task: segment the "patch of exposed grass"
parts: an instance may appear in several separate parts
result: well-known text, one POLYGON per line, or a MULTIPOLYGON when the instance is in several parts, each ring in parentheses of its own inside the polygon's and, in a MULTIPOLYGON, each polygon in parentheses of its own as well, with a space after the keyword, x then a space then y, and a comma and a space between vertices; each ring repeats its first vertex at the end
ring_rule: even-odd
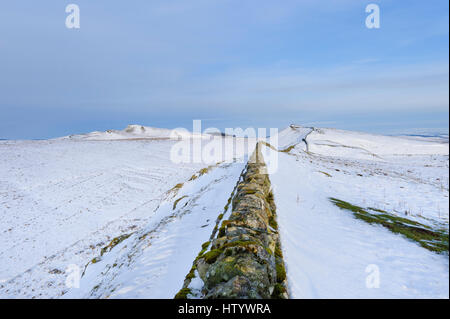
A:
MULTIPOLYGON (((215 165, 210 165, 210 166, 200 169, 198 172, 191 176, 191 178, 187 181, 192 181, 198 178, 203 175, 207 174, 215 165)), ((216 164, 217 165, 221 164, 220 163, 220 162, 216 164)))
POLYGON ((323 171, 318 171, 321 173, 327 176, 327 177, 331 177, 333 176, 328 173, 323 171))
POLYGON ((264 141, 259 142, 266 146, 270 148, 275 151, 279 151, 269 143, 264 141))
POLYGON ((183 187, 184 183, 179 183, 175 185, 172 189, 175 189, 173 190, 178 189, 179 189, 183 187))
POLYGON ((279 151, 281 152, 288 153, 297 145, 292 145, 288 147, 285 149, 279 151))
POLYGON ((101 249, 101 255, 102 257, 104 253, 108 252, 113 248, 123 241, 128 238, 133 234, 131 232, 130 234, 126 234, 116 237, 106 246, 101 249))
POLYGON ((208 173, 211 168, 211 166, 208 167, 200 169, 199 174, 198 172, 199 176, 201 176, 208 173))
POLYGON ((173 210, 175 210, 178 203, 183 199, 189 196, 185 195, 181 197, 174 201, 173 208, 173 210))
POLYGON ((434 230, 427 226, 415 221, 405 218, 396 216, 388 213, 382 210, 370 208, 365 209, 363 208, 335 198, 330 198, 330 201, 338 207, 344 210, 348 210, 353 212, 355 217, 370 224, 379 224, 395 233, 401 234, 411 240, 415 241, 424 248, 437 253, 448 253, 449 249, 449 239, 448 230, 444 229, 434 230), (377 213, 371 213, 367 210, 371 210, 377 213))
POLYGON ((368 209, 376 212, 383 213, 387 213, 387 211, 376 208, 370 207, 368 207, 368 209))
POLYGON ((178 191, 183 187, 184 183, 179 183, 177 184, 168 191, 167 194, 177 194, 178 191))

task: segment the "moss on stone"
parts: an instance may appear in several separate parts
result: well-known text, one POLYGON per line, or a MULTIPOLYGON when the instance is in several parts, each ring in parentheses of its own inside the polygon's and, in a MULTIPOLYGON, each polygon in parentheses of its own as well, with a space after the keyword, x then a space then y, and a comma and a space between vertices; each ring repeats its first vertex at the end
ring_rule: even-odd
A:
POLYGON ((191 269, 187 275, 182 289, 177 296, 181 298, 187 298, 190 292, 188 288, 192 279, 198 274, 204 282, 203 292, 205 298, 287 298, 287 293, 285 285, 286 275, 278 236, 276 218, 276 208, 270 183, 260 149, 260 142, 242 173, 225 206, 223 212, 218 215, 214 229, 209 242, 203 243, 201 251, 195 260, 191 269), (223 220, 230 207, 232 203, 232 210, 228 220, 223 220))
POLYGON ((203 243, 201 247, 202 247, 202 250, 208 248, 209 244, 210 246, 210 241, 203 243))
POLYGON ((222 248, 227 248, 240 246, 238 247, 247 247, 251 245, 262 245, 258 243, 259 242, 248 240, 250 241, 238 240, 236 241, 230 242, 223 245, 222 248))
POLYGON ((210 287, 214 286, 222 282, 226 282, 236 276, 239 276, 243 274, 240 268, 236 263, 236 259, 229 256, 222 260, 220 263, 214 264, 214 269, 209 276, 206 284, 210 287))
POLYGON ((175 295, 174 299, 189 299, 187 298, 190 293, 191 293, 191 289, 187 288, 183 288, 175 295))
POLYGON ((219 231, 218 236, 221 237, 225 236, 225 226, 222 225, 219 229, 219 231))
POLYGON ((279 244, 277 242, 277 244, 275 248, 275 256, 279 258, 283 258, 283 256, 281 248, 279 244))
POLYGON ((265 247, 266 252, 270 255, 273 255, 273 253, 269 247, 265 247))
POLYGON ((223 250, 221 249, 214 249, 204 254, 203 257, 206 263, 211 264, 215 262, 218 257, 219 257, 223 250))
POLYGON ((269 226, 275 230, 279 229, 278 228, 278 225, 274 217, 275 216, 270 216, 269 219, 269 226))
POLYGON ((193 267, 190 272, 186 275, 185 279, 187 279, 191 280, 196 277, 195 274, 195 268, 193 267))
POLYGON ((222 237, 225 236, 225 232, 226 228, 231 222, 230 220, 227 220, 223 221, 220 228, 219 227, 219 232, 218 237, 222 237))
POLYGON ((272 294, 272 298, 277 299, 281 299, 283 294, 286 293, 286 289, 282 284, 278 283, 276 283, 274 287, 274 289, 272 294))
POLYGON ((286 278, 286 271, 283 263, 282 262, 278 262, 276 265, 277 282, 280 283, 282 283, 286 278))

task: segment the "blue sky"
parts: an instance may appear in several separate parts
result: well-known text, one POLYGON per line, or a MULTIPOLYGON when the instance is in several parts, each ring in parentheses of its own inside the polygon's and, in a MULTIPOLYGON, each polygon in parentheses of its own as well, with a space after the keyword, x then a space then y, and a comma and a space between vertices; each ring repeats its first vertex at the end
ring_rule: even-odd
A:
POLYGON ((131 123, 170 128, 179 127, 191 128, 193 119, 203 119, 203 126, 226 127, 282 127, 295 123, 385 133, 408 131, 413 129, 448 130, 449 85, 448 0, 425 1, 293 0, 239 0, 158 0, 112 1, 100 0, 44 1, 17 0, 2 3, 0 13, 0 138, 46 138, 106 129, 121 129, 131 123), (78 30, 65 28, 65 6, 71 2, 80 6, 82 27, 78 30), (381 12, 381 29, 365 28, 365 6, 370 3, 379 4, 381 12))

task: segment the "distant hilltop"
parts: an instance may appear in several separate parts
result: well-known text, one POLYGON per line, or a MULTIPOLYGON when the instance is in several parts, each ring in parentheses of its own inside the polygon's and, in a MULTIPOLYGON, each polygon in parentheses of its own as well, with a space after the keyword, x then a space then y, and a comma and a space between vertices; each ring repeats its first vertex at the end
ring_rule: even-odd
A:
POLYGON ((84 134, 66 136, 61 139, 93 140, 114 140, 137 139, 177 139, 188 138, 194 136, 193 133, 186 130, 180 129, 170 129, 150 127, 136 124, 132 124, 127 126, 124 130, 118 130, 96 131, 84 134))
POLYGON ((58 139, 92 140, 114 140, 137 139, 181 139, 195 137, 209 139, 213 136, 231 137, 236 135, 229 135, 222 132, 213 132, 198 134, 200 133, 194 133, 182 128, 172 129, 160 128, 145 126, 136 124, 132 124, 127 126, 124 130, 116 130, 96 131, 84 134, 70 135, 58 139))

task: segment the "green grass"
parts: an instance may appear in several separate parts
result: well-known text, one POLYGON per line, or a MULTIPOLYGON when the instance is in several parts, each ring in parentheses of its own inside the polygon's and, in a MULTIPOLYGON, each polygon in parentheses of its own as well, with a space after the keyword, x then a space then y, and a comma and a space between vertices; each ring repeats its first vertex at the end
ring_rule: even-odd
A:
POLYGON ((424 248, 437 253, 448 253, 449 249, 449 243, 448 230, 444 229, 435 230, 430 227, 409 219, 390 214, 387 212, 379 209, 369 208, 366 209, 335 198, 329 198, 331 202, 341 209, 352 211, 355 217, 370 224, 378 224, 390 230, 391 232, 400 234, 417 243, 424 248), (369 210, 376 212, 377 213, 370 213, 369 210))

